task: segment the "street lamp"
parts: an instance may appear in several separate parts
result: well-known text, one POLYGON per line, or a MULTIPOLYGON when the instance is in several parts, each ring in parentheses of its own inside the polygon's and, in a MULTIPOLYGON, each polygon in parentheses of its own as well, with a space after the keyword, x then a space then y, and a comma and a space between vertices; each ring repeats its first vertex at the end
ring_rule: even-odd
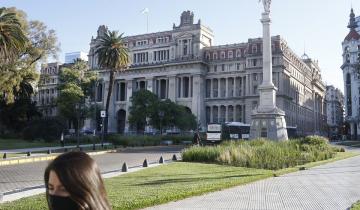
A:
POLYGON ((162 135, 162 120, 164 116, 164 111, 160 111, 158 115, 159 115, 160 119, 160 135, 162 135))
POLYGON ((79 133, 80 121, 80 112, 79 114, 80 110, 80 104, 78 103, 76 103, 75 108, 76 108, 77 116, 77 148, 79 148, 79 139, 80 141, 79 137, 79 133))

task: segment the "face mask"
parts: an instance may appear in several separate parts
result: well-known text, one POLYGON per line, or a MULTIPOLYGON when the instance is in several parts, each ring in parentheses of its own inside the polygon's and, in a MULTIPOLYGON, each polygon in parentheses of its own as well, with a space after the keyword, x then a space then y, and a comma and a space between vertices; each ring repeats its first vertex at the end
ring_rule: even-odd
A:
POLYGON ((78 204, 69 197, 65 197, 52 195, 49 195, 49 199, 51 210, 79 210, 79 208, 78 204))

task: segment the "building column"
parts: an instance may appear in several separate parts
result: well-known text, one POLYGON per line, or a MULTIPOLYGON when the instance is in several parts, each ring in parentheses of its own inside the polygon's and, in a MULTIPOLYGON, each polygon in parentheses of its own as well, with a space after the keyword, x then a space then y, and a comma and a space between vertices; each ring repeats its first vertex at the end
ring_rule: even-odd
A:
POLYGON ((236 122, 236 105, 237 107, 236 103, 234 106, 233 104, 233 121, 236 122))
POLYGON ((149 92, 154 92, 153 85, 153 78, 146 78, 146 90, 151 91, 149 92))
POLYGON ((217 112, 218 116, 218 122, 220 122, 221 116, 221 105, 219 105, 218 108, 218 114, 217 112))
POLYGON ((242 91, 242 96, 246 96, 246 77, 241 77, 242 91))
POLYGON ((228 92, 229 86, 229 80, 228 82, 229 78, 225 78, 225 90, 226 88, 225 93, 225 97, 228 98, 229 96, 229 90, 228 92))
POLYGON ((213 79, 210 79, 210 98, 213 98, 213 79))
POLYGON ((246 105, 244 104, 240 106, 241 108, 241 113, 242 111, 241 116, 240 118, 241 122, 246 123, 246 105))
POLYGON ((171 101, 175 102, 176 94, 176 89, 177 91, 176 84, 176 77, 177 76, 173 75, 169 77, 168 82, 168 97, 171 101))
POLYGON ((125 88, 126 86, 126 111, 125 124, 125 128, 124 133, 129 132, 129 125, 130 127, 128 120, 130 110, 131 104, 132 106, 130 99, 132 97, 133 89, 133 80, 126 80, 125 83, 126 83, 125 88))
POLYGON ((183 98, 184 94, 184 81, 183 77, 180 77, 180 81, 181 85, 180 90, 180 98, 183 98))
POLYGON ((221 96, 221 78, 218 78, 218 98, 222 97, 221 96))
POLYGON ((228 111, 228 106, 225 106, 225 122, 226 122, 230 121, 228 119, 228 113, 229 109, 228 111))
MULTIPOLYGON (((203 131, 206 127, 206 110, 204 101, 205 97, 204 93, 205 91, 205 79, 203 76, 199 75, 194 75, 192 81, 193 91, 192 96, 193 94, 192 103, 192 111, 195 115, 197 118, 197 122, 200 122, 203 131)), ((189 95, 191 94, 189 91, 189 95)))

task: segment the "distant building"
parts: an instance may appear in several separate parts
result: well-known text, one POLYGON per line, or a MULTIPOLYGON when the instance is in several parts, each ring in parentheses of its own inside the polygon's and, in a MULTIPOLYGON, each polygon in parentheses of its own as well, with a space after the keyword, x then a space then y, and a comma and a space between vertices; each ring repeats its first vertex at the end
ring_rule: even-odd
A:
POLYGON ((344 97, 340 89, 334 87, 334 86, 331 85, 326 87, 326 97, 327 117, 327 123, 329 130, 328 134, 331 136, 335 134, 340 134, 341 132, 341 127, 343 126, 344 114, 344 97))
POLYGON ((86 61, 88 61, 88 58, 87 53, 83 52, 79 52, 81 51, 77 52, 65 53, 65 63, 74 63, 74 62, 76 59, 80 59, 86 61))
POLYGON ((37 91, 33 99, 36 103, 39 110, 45 117, 53 117, 58 115, 58 111, 56 103, 56 99, 59 94, 58 90, 59 80, 59 75, 62 64, 57 62, 55 63, 50 63, 41 65, 40 76, 40 80, 38 86, 37 91))
POLYGON ((351 9, 350 18, 349 25, 348 23, 349 32, 342 43, 343 55, 343 63, 341 67, 343 74, 344 85, 345 105, 345 111, 346 115, 345 120, 349 124, 350 128, 350 134, 354 139, 359 137, 360 133, 360 75, 357 69, 355 69, 359 66, 360 56, 360 34, 355 30, 359 28, 355 20, 355 15, 353 9, 351 9))
POLYGON ((358 18, 357 16, 355 20, 357 24, 357 26, 356 30, 359 34, 360 32, 360 16, 358 16, 358 18))
MULTIPOLYGON (((125 37, 124 41, 129 50, 131 62, 127 70, 116 74, 113 96, 110 100, 109 117, 109 132, 125 133, 136 129, 141 131, 145 128, 131 128, 128 121, 129 110, 131 106, 130 97, 138 90, 145 89, 154 93, 161 99, 169 99, 176 103, 187 107, 188 111, 194 114, 204 130, 208 123, 239 122, 250 124, 252 111, 259 103, 258 87, 262 82, 262 38, 249 39, 245 42, 227 45, 213 46, 214 40, 213 31, 202 24, 200 20, 194 24, 194 14, 189 11, 184 11, 181 16, 179 25, 174 24, 171 30, 125 37)), ((296 127, 300 135, 315 134, 323 134, 326 126, 325 87, 321 77, 321 71, 318 63, 307 56, 299 57, 291 49, 282 36, 272 36, 273 72, 273 82, 278 89, 277 94, 277 106, 286 112, 286 122, 288 126, 296 127)), ((98 105, 104 107, 109 82, 108 69, 99 69, 94 47, 97 39, 107 30, 106 26, 99 26, 96 37, 91 39, 89 55, 89 68, 99 72, 99 83, 97 83, 95 100, 98 105)))

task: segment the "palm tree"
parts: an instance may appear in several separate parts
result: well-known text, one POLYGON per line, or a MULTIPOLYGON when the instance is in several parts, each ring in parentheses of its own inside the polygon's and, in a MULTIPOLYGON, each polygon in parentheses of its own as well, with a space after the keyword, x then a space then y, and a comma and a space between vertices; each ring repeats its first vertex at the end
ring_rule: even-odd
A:
POLYGON ((0 10, 0 61, 6 61, 13 57, 17 55, 24 50, 26 46, 25 46, 28 40, 25 33, 22 28, 21 23, 15 12, 10 12, 3 6, 0 10))
POLYGON ((98 57, 98 64, 100 68, 106 69, 110 71, 109 85, 107 97, 106 102, 106 109, 105 107, 106 115, 106 120, 104 124, 104 131, 107 132, 108 122, 107 124, 109 106, 114 84, 115 74, 116 72, 123 71, 128 67, 129 61, 128 49, 125 45, 122 37, 123 33, 119 35, 117 31, 112 31, 106 30, 104 34, 97 39, 95 46, 95 53, 98 57))

